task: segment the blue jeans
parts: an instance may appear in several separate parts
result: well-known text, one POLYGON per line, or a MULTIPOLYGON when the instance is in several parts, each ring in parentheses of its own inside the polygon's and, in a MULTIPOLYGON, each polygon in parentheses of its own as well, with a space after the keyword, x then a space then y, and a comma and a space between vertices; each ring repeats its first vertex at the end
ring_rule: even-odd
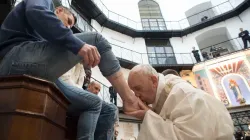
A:
POLYGON ((110 140, 112 139, 113 131, 113 127, 115 122, 117 118, 117 108, 115 105, 106 103, 100 99, 97 95, 94 94, 77 87, 73 86, 70 85, 64 82, 59 78, 56 82, 55 82, 58 87, 68 99, 71 103, 70 107, 69 108, 69 113, 73 115, 74 116, 80 116, 78 121, 77 140, 110 140))
MULTIPOLYGON (((28 41, 17 45, 12 48, 4 57, 0 65, 0 76, 13 75, 17 75, 26 74, 45 79, 53 82, 57 80, 58 78, 69 70, 78 63, 84 59, 77 55, 76 55, 69 51, 65 47, 61 46, 56 46, 46 41, 28 41)), ((98 65, 101 71, 104 76, 109 76, 119 71, 120 67, 119 62, 111 50, 111 47, 107 40, 97 33, 92 32, 88 33, 81 33, 74 35, 83 41, 89 44, 97 47, 97 49, 101 56, 100 64, 98 65)))
MULTIPOLYGON (((26 74, 45 79, 54 82, 62 75, 65 73, 78 63, 84 59, 79 56, 75 55, 66 48, 62 46, 57 46, 46 41, 28 41, 19 44, 10 49, 6 55, 3 58, 0 65, 0 76, 15 75, 19 75, 26 74)), ((61 82, 57 81, 57 85, 69 92, 64 92, 65 96, 70 100, 72 104, 71 108, 80 109, 77 111, 81 112, 78 129, 79 139, 93 140, 93 132, 100 134, 94 135, 100 137, 105 135, 104 130, 106 131, 109 126, 110 125, 98 126, 109 122, 103 119, 108 118, 110 112, 105 109, 100 109, 100 107, 105 108, 105 103, 101 103, 100 99, 87 92, 77 88, 69 86, 62 86, 61 82), (87 119, 94 115, 93 119, 87 119), (96 126, 96 122, 97 124, 97 129, 96 126), (99 133, 104 132, 101 134, 99 133)), ((115 73, 120 70, 119 62, 111 50, 111 46, 109 44, 107 40, 97 33, 89 32, 91 33, 81 33, 74 35, 83 41, 89 44, 97 47, 97 49, 101 56, 100 64, 98 65, 101 71, 104 76, 109 76, 115 73)))

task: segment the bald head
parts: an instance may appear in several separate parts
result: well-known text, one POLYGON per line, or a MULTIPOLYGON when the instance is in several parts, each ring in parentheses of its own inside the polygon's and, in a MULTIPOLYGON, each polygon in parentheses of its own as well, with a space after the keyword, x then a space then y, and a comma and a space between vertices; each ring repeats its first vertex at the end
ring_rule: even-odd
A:
POLYGON ((145 76, 146 75, 153 75, 157 76, 158 74, 156 70, 150 65, 146 64, 143 64, 135 66, 132 70, 131 70, 129 75, 135 75, 133 74, 145 76))
POLYGON ((98 95, 99 91, 100 93, 101 86, 98 82, 94 81, 91 81, 93 82, 89 82, 91 83, 89 84, 87 89, 88 91, 97 95, 98 95))
POLYGON ((131 71, 128 78, 128 83, 130 88, 134 91, 135 95, 148 104, 152 104, 154 101, 157 89, 158 83, 158 74, 156 70, 150 65, 136 65, 131 71))

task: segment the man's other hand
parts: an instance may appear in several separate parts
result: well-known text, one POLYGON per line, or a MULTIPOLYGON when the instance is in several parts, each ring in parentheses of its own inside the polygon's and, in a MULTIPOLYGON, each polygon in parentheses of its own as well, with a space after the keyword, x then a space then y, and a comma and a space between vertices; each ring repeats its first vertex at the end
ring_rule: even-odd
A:
POLYGON ((93 68, 94 67, 99 64, 100 60, 100 55, 96 47, 88 44, 85 44, 80 50, 78 53, 79 56, 83 57, 84 64, 88 65, 88 66, 93 68))

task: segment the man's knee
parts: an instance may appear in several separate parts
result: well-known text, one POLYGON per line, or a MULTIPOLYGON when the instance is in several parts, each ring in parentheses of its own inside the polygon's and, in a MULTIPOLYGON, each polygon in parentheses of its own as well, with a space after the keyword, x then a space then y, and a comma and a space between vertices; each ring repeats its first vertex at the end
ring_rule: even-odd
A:
POLYGON ((107 38, 105 38, 99 33, 95 33, 96 38, 95 36, 97 43, 96 41, 96 46, 100 53, 100 54, 106 52, 106 51, 110 51, 112 48, 108 41, 105 39, 107 38))
POLYGON ((102 101, 97 95, 97 97, 92 103, 92 107, 95 109, 101 110, 102 106, 102 101))

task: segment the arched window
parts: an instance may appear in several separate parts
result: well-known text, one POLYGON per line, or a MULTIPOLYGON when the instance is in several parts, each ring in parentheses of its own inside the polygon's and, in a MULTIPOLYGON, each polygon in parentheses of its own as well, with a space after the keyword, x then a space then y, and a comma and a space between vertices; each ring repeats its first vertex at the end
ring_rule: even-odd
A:
POLYGON ((163 18, 161 12, 160 8, 157 2, 156 2, 152 0, 141 0, 138 4, 141 18, 142 22, 143 29, 146 30, 166 30, 166 26, 163 18))

